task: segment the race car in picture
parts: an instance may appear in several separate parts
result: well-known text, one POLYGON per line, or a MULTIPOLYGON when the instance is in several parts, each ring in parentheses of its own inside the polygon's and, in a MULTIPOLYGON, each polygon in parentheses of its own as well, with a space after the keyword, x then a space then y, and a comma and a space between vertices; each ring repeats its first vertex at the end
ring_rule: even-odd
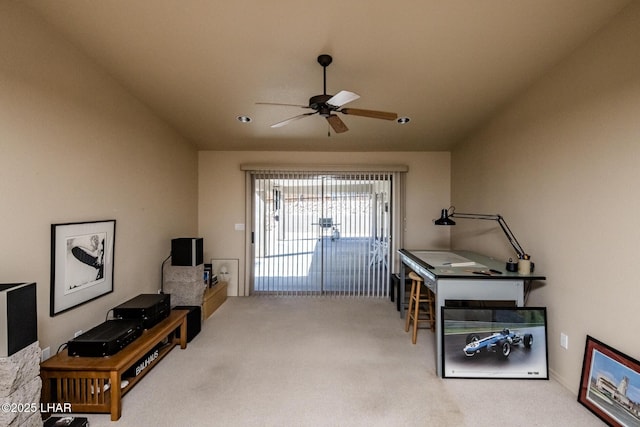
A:
POLYGON ((533 342, 533 338, 532 334, 526 333, 522 335, 505 327, 502 331, 493 333, 489 336, 482 338, 476 333, 471 333, 466 336, 466 344, 463 350, 467 357, 471 357, 482 352, 490 352, 494 353, 499 357, 505 359, 509 357, 513 345, 518 345, 522 344, 527 349, 531 348, 533 342))

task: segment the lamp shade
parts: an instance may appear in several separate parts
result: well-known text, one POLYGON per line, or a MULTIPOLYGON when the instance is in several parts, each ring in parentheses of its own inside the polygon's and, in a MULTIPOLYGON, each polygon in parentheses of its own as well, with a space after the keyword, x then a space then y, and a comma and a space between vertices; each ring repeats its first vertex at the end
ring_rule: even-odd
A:
POLYGON ((442 209, 441 213, 441 217, 439 219, 435 220, 435 224, 438 225, 455 225, 456 223, 449 217, 448 213, 448 209, 442 209))

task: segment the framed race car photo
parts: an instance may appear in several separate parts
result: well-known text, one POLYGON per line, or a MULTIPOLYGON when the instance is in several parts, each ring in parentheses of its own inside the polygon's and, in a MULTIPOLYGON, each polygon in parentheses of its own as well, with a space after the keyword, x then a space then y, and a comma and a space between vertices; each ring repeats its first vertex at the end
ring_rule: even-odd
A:
POLYGON ((443 377, 474 378, 548 379, 548 361, 546 319, 546 307, 508 307, 482 308, 466 307, 441 307, 441 328, 443 348, 442 355, 443 377))

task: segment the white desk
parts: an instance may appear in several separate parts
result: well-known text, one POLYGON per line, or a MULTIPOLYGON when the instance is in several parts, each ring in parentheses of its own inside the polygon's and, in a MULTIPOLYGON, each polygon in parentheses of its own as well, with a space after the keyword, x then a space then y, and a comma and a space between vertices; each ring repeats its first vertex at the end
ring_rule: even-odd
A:
MULTIPOLYGON (((401 272, 400 283, 404 285, 406 277, 406 267, 416 272, 425 280, 425 285, 435 294, 436 322, 436 359, 437 375, 442 376, 442 340, 441 307, 446 305, 447 301, 458 300, 489 301, 513 301, 518 306, 524 306, 525 286, 533 280, 546 280, 544 276, 533 273, 529 275, 521 275, 516 272, 508 272, 505 268, 505 262, 496 260, 482 255, 467 251, 406 250, 402 249, 398 251, 401 262, 401 272), (492 269, 502 273, 487 275, 473 273, 479 271, 487 271, 492 269), (474 265, 454 266, 460 263, 470 263, 474 265)), ((399 293, 401 312, 401 317, 404 317, 404 288, 401 284, 399 293)))

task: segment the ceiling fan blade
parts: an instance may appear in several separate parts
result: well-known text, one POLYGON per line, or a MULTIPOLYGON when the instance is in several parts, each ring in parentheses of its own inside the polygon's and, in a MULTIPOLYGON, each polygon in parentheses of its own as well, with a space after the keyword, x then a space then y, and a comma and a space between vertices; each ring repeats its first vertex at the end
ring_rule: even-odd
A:
POLYGON ((349 130, 342 120, 341 121, 340 117, 334 114, 332 114, 326 117, 326 118, 331 127, 334 131, 336 133, 341 133, 345 132, 349 130))
POLYGON ((282 103, 281 103, 261 102, 256 102, 256 105, 267 105, 284 106, 288 106, 306 108, 311 108, 307 105, 292 104, 282 103))
POLYGON ((351 92, 342 90, 338 93, 325 102, 328 104, 337 107, 339 107, 360 98, 358 94, 351 92))
POLYGON ((345 114, 373 118, 388 120, 394 120, 398 117, 396 113, 387 112, 371 110, 360 109, 350 108, 344 108, 339 111, 345 114))
POLYGON ((294 121, 304 118, 304 117, 316 114, 318 112, 313 112, 311 113, 306 113, 296 116, 290 118, 279 122, 274 124, 269 127, 273 128, 276 128, 284 126, 294 121))

